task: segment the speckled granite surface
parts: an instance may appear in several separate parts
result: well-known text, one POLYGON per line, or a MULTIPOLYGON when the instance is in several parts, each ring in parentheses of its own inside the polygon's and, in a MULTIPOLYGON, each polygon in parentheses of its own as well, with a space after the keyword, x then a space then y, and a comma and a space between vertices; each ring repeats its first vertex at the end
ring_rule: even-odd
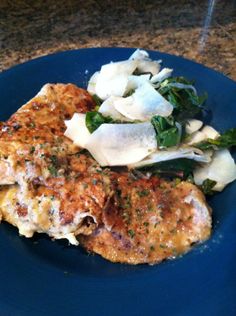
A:
POLYGON ((0 0, 0 70, 6 69, 16 64, 53 52, 76 48, 110 46, 139 47, 157 50, 183 56, 192 59, 217 70, 236 80, 236 0, 184 1, 180 0, 152 1, 109 1, 49 0, 14 0, 0 0))

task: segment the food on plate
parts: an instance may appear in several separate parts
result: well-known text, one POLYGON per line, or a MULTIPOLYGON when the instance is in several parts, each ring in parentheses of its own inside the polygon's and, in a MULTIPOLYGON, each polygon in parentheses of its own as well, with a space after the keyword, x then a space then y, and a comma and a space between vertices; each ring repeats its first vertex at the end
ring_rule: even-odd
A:
POLYGON ((204 241, 209 238, 211 231, 211 211, 207 204, 203 193, 194 185, 185 181, 181 181, 178 185, 174 181, 169 182, 154 176, 147 179, 132 179, 128 172, 114 175, 117 177, 115 183, 117 187, 114 191, 114 194, 103 211, 102 216, 102 225, 97 228, 91 235, 86 236, 80 235, 79 237, 80 243, 90 251, 100 254, 105 258, 113 262, 123 262, 132 264, 145 263, 154 264, 168 258, 173 258, 188 251, 194 244, 204 241))
POLYGON ((3 219, 18 227, 20 234, 31 238, 35 232, 43 232, 56 239, 66 238, 73 244, 79 244, 75 237, 79 233, 87 234, 92 232, 96 219, 95 215, 99 212, 99 208, 103 205, 108 185, 103 181, 99 181, 102 175, 96 174, 93 178, 94 160, 78 154, 78 149, 64 134, 66 127, 63 120, 70 118, 74 112, 85 112, 94 107, 94 102, 87 92, 70 84, 46 84, 37 95, 21 108, 6 122, 2 124, 0 138, 0 158, 1 176, 0 180, 1 186, 0 212, 3 219), (97 179, 98 183, 96 187, 91 183, 92 179, 97 179))
POLYGON ((226 185, 236 179, 236 165, 228 149, 236 144, 236 129, 233 128, 221 134, 211 126, 203 124, 202 117, 204 113, 204 103, 206 95, 199 96, 192 82, 182 77, 172 77, 173 69, 167 68, 161 69, 160 61, 153 61, 146 51, 137 49, 126 61, 112 62, 101 67, 100 71, 96 71, 91 77, 88 84, 88 90, 95 100, 97 105, 95 110, 87 112, 77 124, 78 128, 74 130, 75 113, 71 120, 66 121, 67 129, 65 134, 76 144, 88 150, 98 163, 102 166, 125 166, 131 169, 140 169, 163 175, 167 172, 197 184, 207 191, 222 191, 226 185), (78 134, 80 130, 87 135, 78 134))
POLYGON ((204 126, 201 116, 205 95, 199 97, 193 83, 184 78, 172 76, 173 69, 165 68, 161 69, 161 61, 153 61, 145 50, 136 50, 128 60, 111 63, 104 65, 92 75, 86 91, 71 84, 46 84, 37 95, 10 117, 9 121, 1 123, 0 142, 0 218, 12 224, 18 228, 21 235, 32 237, 35 232, 45 233, 54 239, 67 238, 71 244, 84 246, 88 251, 96 253, 113 262, 121 262, 133 264, 145 263, 154 264, 168 258, 173 258, 188 251, 193 245, 209 238, 211 231, 211 210, 203 193, 211 194, 215 191, 220 191, 236 178, 236 168, 235 163, 228 149, 236 144, 236 129, 231 129, 221 134, 212 127, 204 126))
MULTIPOLYGON (((0 138, 1 164, 1 180, 0 205, 2 219, 18 227, 20 234, 31 238, 35 232, 43 232, 55 239, 66 238, 73 244, 78 244, 77 236, 86 248, 101 254, 110 260, 130 263, 157 262, 184 252, 194 243, 206 239, 210 235, 211 222, 210 211, 200 190, 186 182, 182 182, 178 185, 174 182, 169 182, 154 176, 147 179, 126 170, 112 170, 108 168, 102 168, 89 154, 70 141, 64 134, 66 127, 63 120, 71 118, 74 112, 78 113, 75 118, 78 124, 85 113, 96 105, 87 92, 72 85, 48 84, 42 88, 38 95, 17 111, 7 122, 2 124, 2 130, 0 138), (85 235, 90 235, 91 239, 86 240, 85 235), (100 238, 103 242, 102 248, 100 238)), ((80 135, 86 138, 83 133, 82 125, 80 135)))

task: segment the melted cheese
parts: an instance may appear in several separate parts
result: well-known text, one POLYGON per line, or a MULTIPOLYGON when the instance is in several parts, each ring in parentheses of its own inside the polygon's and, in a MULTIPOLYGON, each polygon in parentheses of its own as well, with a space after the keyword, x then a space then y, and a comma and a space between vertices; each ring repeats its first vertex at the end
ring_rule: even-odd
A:
POLYGON ((29 238, 32 237, 35 232, 46 233, 51 237, 57 239, 68 239, 69 242, 74 245, 78 245, 76 235, 84 230, 81 226, 84 218, 88 216, 93 218, 95 224, 96 222, 95 217, 86 212, 78 211, 73 221, 69 224, 63 225, 60 219, 60 200, 51 200, 50 197, 43 194, 40 196, 33 196, 26 190, 24 190, 17 185, 13 185, 11 186, 5 186, 0 189, 0 219, 4 220, 17 227, 19 231, 19 234, 29 238), (16 202, 21 201, 28 207, 28 214, 25 216, 19 216, 16 209, 16 202))

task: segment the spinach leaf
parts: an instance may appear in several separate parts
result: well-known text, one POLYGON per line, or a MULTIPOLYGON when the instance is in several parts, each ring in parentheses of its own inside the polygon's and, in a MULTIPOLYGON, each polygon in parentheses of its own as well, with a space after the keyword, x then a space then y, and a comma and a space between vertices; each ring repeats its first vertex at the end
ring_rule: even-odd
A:
POLYGON ((214 191, 212 190, 216 184, 217 182, 213 180, 209 179, 205 179, 200 187, 200 188, 203 192, 205 194, 210 195, 214 194, 214 191))
POLYGON ((212 149, 221 148, 229 148, 233 146, 236 146, 236 128, 232 128, 223 133, 222 135, 215 139, 210 139, 210 138, 206 140, 196 144, 194 144, 194 147, 196 147, 202 150, 212 149))
POLYGON ((86 126, 91 133, 92 133, 101 125, 105 123, 124 124, 132 124, 139 123, 139 121, 128 121, 114 120, 112 117, 108 116, 104 116, 100 113, 96 111, 89 111, 91 112, 86 112, 85 122, 86 126))
POLYGON ((178 158, 180 159, 175 159, 156 163, 152 165, 140 168, 140 170, 147 171, 148 171, 156 175, 170 177, 170 178, 174 178, 178 177, 182 179, 186 179, 192 176, 192 173, 195 168, 198 164, 196 161, 190 159, 182 158, 178 158))
POLYGON ((91 133, 92 133, 101 125, 105 123, 110 123, 114 122, 112 118, 110 117, 106 117, 101 114, 101 113, 94 111, 89 111, 91 112, 87 112, 86 115, 85 122, 88 129, 91 133))
POLYGON ((157 89, 159 93, 171 103, 175 107, 172 114, 177 121, 184 122, 186 119, 193 118, 202 111, 202 105, 207 98, 207 94, 201 95, 203 96, 198 96, 193 89, 189 88, 182 88, 173 86, 174 83, 178 84, 191 85, 194 83, 182 77, 170 77, 161 82, 159 88, 157 89))
POLYGON ((93 96, 92 94, 92 97, 97 107, 100 107, 103 102, 103 100, 99 98, 95 93, 93 96))
POLYGON ((156 132, 156 135, 158 146, 164 148, 174 146, 179 144, 181 140, 181 127, 182 126, 178 127, 173 117, 172 116, 166 117, 157 116, 157 115, 152 117, 151 122, 156 132))

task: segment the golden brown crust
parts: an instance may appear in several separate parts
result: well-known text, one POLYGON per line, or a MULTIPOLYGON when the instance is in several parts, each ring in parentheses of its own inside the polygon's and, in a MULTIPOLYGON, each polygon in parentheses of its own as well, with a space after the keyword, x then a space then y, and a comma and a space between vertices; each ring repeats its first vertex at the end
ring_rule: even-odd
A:
POLYGON ((94 102, 89 93, 84 90, 79 88, 72 84, 48 84, 43 87, 38 95, 32 99, 25 105, 20 108, 16 113, 14 113, 6 123, 2 123, 0 135, 1 141, 19 141, 32 144, 32 141, 38 144, 38 140, 51 141, 57 136, 63 136, 66 127, 63 120, 70 119, 75 112, 82 113, 91 110, 95 106, 94 102))
MULTIPOLYGON (((37 209, 41 211, 42 196, 45 210, 43 217, 39 214, 34 221, 38 221, 35 230, 48 232, 53 225, 53 209, 54 201, 58 201, 60 225, 68 225, 73 222, 78 213, 87 213, 94 216, 101 211, 102 204, 106 191, 107 184, 103 185, 103 180, 95 187, 92 183, 85 184, 93 178, 94 169, 98 167, 94 160, 84 155, 77 155, 80 149, 71 142, 64 134, 66 128, 64 120, 70 119, 75 112, 85 112, 91 110, 95 105, 93 99, 86 91, 71 84, 47 84, 41 90, 39 94, 13 114, 7 122, 3 123, 0 135, 0 156, 1 184, 11 184, 18 183, 20 187, 15 194, 12 204, 11 223, 18 226, 28 218, 32 221, 37 209), (87 191, 91 190, 91 194, 87 194, 84 185, 88 186, 87 191)), ((8 207, 2 207, 2 212, 5 219, 9 218, 8 207)), ((80 225, 78 219, 78 225, 72 229, 78 232, 80 225)), ((89 225, 84 225, 87 233, 89 225)), ((54 236, 54 232, 49 234, 54 236)))
POLYGON ((54 238, 67 238, 72 242, 76 244, 75 236, 80 235, 80 241, 89 251, 93 251, 114 262, 125 262, 133 264, 142 263, 155 263, 167 258, 186 252, 193 243, 205 240, 210 235, 211 223, 210 213, 203 195, 194 185, 184 182, 178 185, 155 177, 148 178, 138 178, 126 169, 115 170, 101 168, 91 156, 74 145, 69 139, 64 136, 65 126, 64 120, 70 119, 75 112, 85 112, 93 109, 94 103, 90 95, 84 90, 70 84, 49 84, 44 86, 38 95, 21 108, 5 123, 1 124, 0 141, 0 183, 10 185, 0 189, 0 215, 5 220, 18 227, 21 234, 31 237, 35 231, 44 232, 54 238))
POLYGON ((89 251, 93 251, 114 262, 122 262, 134 264, 143 263, 156 263, 168 258, 174 257, 187 251, 195 243, 209 238, 211 230, 211 217, 203 194, 192 184, 185 182, 175 186, 173 182, 168 182, 153 177, 150 179, 141 179, 133 181, 126 175, 117 176, 117 188, 116 193, 111 202, 103 212, 103 221, 104 225, 99 227, 91 236, 85 237, 81 236, 80 241, 89 251))

